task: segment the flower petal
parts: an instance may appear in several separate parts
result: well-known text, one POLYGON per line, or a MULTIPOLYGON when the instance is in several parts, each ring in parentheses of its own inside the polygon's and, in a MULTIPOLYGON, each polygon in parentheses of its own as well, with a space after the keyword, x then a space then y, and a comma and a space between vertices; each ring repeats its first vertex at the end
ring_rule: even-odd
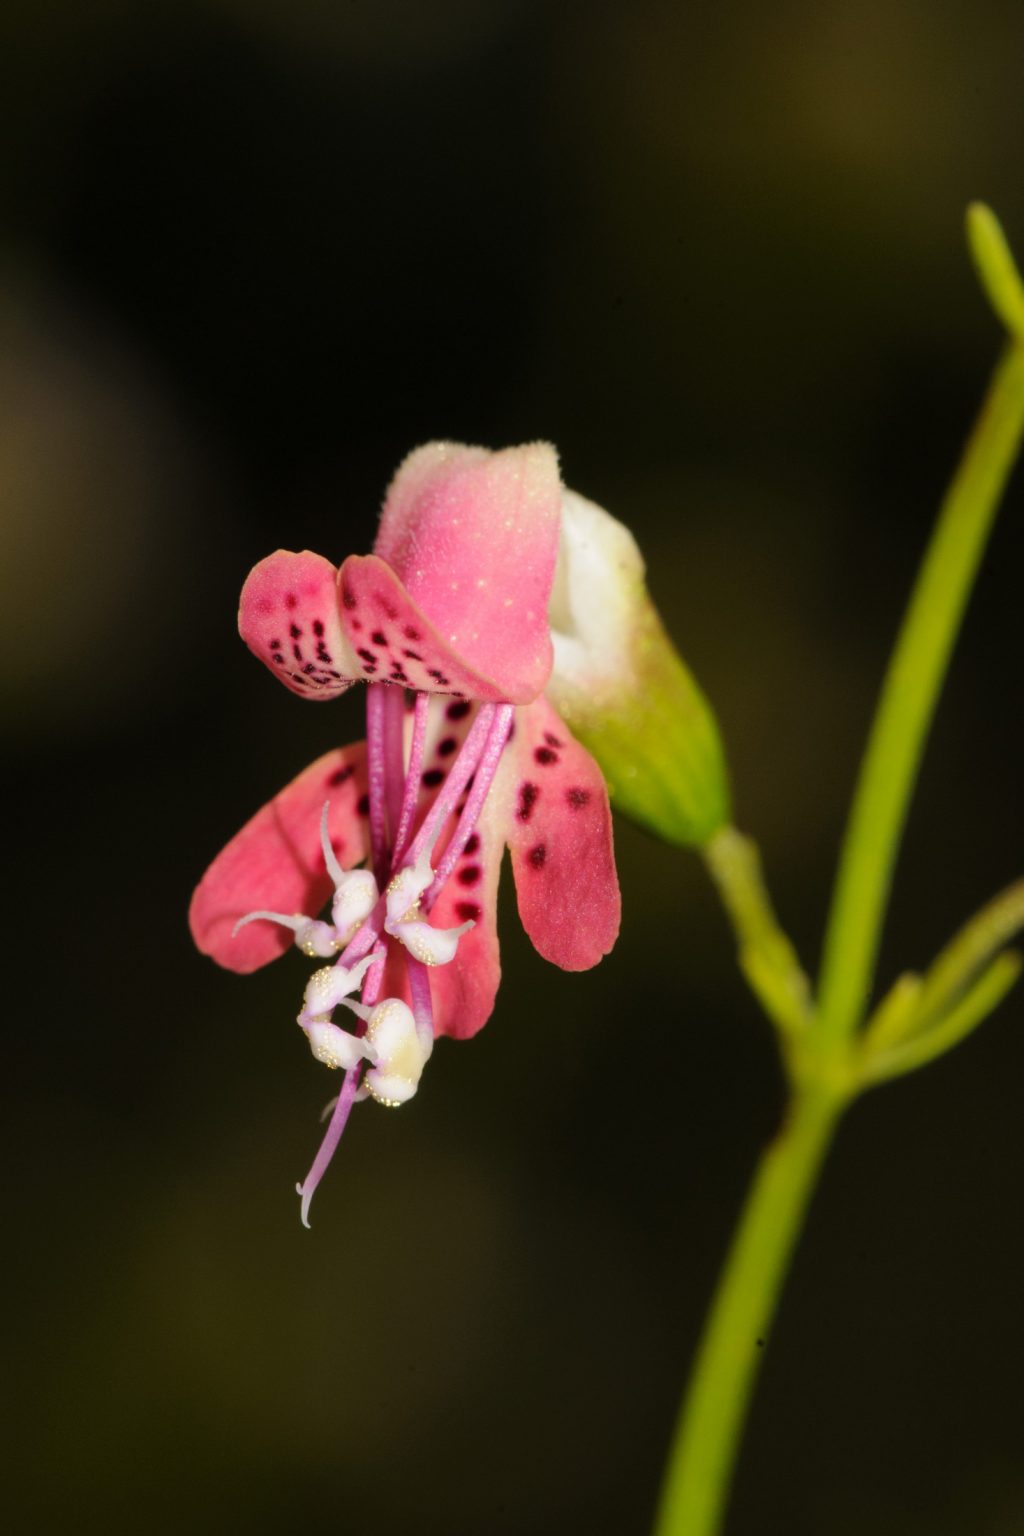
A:
POLYGON ((620 925, 620 898, 614 860, 612 826, 606 785, 595 760, 572 736, 544 698, 516 712, 515 735, 506 752, 492 795, 505 818, 521 920, 535 947, 543 957, 566 970, 583 970, 594 965, 613 947, 620 925))
POLYGON ((526 703, 542 690, 551 668, 552 656, 547 614, 558 548, 561 489, 556 453, 549 443, 537 443, 496 452, 439 441, 417 449, 401 465, 388 491, 374 552, 393 569, 411 599, 421 607, 465 665, 498 686, 497 698, 526 703))
POLYGON ((333 883, 326 868, 320 843, 320 812, 326 799, 330 802, 328 825, 331 842, 341 866, 350 867, 367 856, 367 822, 359 807, 366 790, 365 744, 359 743, 321 756, 257 813, 225 847, 206 872, 194 893, 188 919, 196 947, 230 970, 246 974, 277 958, 293 941, 289 930, 269 922, 253 921, 232 937, 237 920, 255 908, 315 915, 332 895, 333 883))
MULTIPOLYGON (((350 647, 356 651, 358 672, 369 681, 388 681, 427 693, 457 694, 487 702, 500 702, 509 697, 506 679, 495 679, 477 670, 441 634, 424 612, 411 598, 394 571, 377 556, 349 556, 340 571, 342 621, 350 647)), ((532 698, 536 690, 528 690, 523 697, 532 698)))
POLYGON ((298 553, 279 550, 255 565, 242 588, 238 621, 240 634, 254 654, 292 691, 308 699, 329 699, 343 692, 363 673, 341 626, 337 609, 336 568, 325 558, 309 551, 298 553))

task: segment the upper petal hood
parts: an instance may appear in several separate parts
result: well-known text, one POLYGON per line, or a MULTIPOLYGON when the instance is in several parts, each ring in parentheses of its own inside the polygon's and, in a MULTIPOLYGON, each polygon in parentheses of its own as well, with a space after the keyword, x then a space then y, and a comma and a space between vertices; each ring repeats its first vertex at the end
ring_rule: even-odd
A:
POLYGON ((543 689, 552 665, 552 653, 547 614, 558 549, 561 490, 556 452, 549 444, 540 443, 494 452, 439 441, 415 450, 400 466, 386 497, 374 553, 392 568, 407 592, 466 666, 494 683, 499 694, 512 702, 528 702, 543 689))

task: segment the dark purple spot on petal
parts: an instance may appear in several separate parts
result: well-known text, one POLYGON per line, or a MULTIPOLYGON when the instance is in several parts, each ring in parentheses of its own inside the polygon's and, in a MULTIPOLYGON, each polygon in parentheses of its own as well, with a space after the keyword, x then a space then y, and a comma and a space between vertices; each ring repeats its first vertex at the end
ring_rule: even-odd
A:
POLYGON ((541 765, 546 766, 557 764, 559 760, 558 755, 553 749, 547 746, 536 747, 533 755, 536 762, 541 765))
POLYGON ((293 655, 297 661, 302 661, 303 657, 303 653, 301 648, 298 643, 295 643, 292 648, 293 655))
POLYGON ((382 599, 385 612, 390 619, 394 619, 398 617, 398 609, 386 598, 382 599))
POLYGON ((462 699, 448 705, 446 709, 447 718, 452 721, 456 721, 464 718, 469 713, 472 706, 469 700, 462 699))
POLYGON ((278 639, 273 639, 270 643, 270 647, 271 651, 277 651, 281 649, 282 642, 278 639))
POLYGON ((316 618, 313 622, 312 627, 314 634, 318 637, 322 637, 324 634, 324 625, 322 621, 316 618))
POLYGON ((477 865, 469 865, 459 870, 456 878, 461 885, 466 886, 471 886, 476 884, 480 881, 482 873, 481 868, 477 865))
POLYGON ((294 641, 301 638, 303 632, 297 624, 291 623, 289 632, 294 641))
POLYGON ((333 787, 339 786, 344 783, 353 776, 355 770, 353 765, 349 764, 340 767, 333 771, 328 777, 327 784, 333 787))
POLYGON ((353 593, 346 587, 342 593, 342 602, 344 607, 348 610, 354 610, 357 606, 357 600, 353 593))
POLYGON ((364 661, 375 665, 377 659, 373 651, 366 648, 359 648, 356 654, 364 661))
POLYGON ((452 755, 458 748, 458 743, 455 737, 446 737, 438 744, 437 753, 439 757, 447 757, 452 755))
POLYGON ((286 597, 286 606, 290 609, 294 609, 297 605, 298 600, 295 593, 288 593, 286 597))
POLYGON ((388 642, 386 636, 382 630, 378 629, 371 634, 371 643, 377 646, 386 646, 388 642))
POLYGON ((518 819, 523 822, 528 822, 540 793, 538 786, 531 782, 527 781, 520 785, 519 794, 519 804, 516 814, 518 819))
POLYGON ((544 740, 550 747, 558 748, 563 745, 559 738, 549 731, 544 731, 544 740))
POLYGON ((284 663, 285 658, 279 651, 275 651, 272 658, 274 662, 280 665, 284 663))
POLYGON ((427 675, 438 681, 441 681, 443 674, 438 668, 429 668, 427 671, 427 675))
POLYGON ((527 860, 531 867, 538 870, 542 868, 546 861, 546 845, 543 843, 538 843, 527 853, 527 860))
POLYGON ((480 836, 474 831, 467 840, 464 850, 464 856, 471 856, 477 853, 480 846, 480 836))
POLYGON ((592 797, 590 791, 584 788, 576 787, 570 787, 565 794, 566 800, 571 809, 576 810, 586 806, 592 797))
POLYGON ((360 816, 364 817, 368 817, 370 808, 369 795, 364 793, 360 798, 357 804, 357 811, 360 816))
POLYGON ((444 770, 439 768, 434 768, 424 771, 421 777, 421 781, 424 786, 430 788, 435 787, 443 781, 445 776, 444 770))
POLYGON ((363 621, 356 616, 349 620, 351 629, 358 632, 363 629, 363 621))
POLYGON ((422 662, 423 658, 420 654, 410 649, 405 649, 403 653, 406 658, 412 660, 419 662, 422 662))
POLYGON ((302 670, 307 675, 313 675, 316 669, 314 663, 310 662, 304 665, 302 670))
POLYGON ((417 643, 422 637, 420 631, 411 625, 405 625, 403 631, 404 635, 410 640, 417 643))
POLYGON ((455 911, 460 920, 465 921, 479 921, 481 914, 481 908, 475 903, 467 901, 456 902, 455 911))

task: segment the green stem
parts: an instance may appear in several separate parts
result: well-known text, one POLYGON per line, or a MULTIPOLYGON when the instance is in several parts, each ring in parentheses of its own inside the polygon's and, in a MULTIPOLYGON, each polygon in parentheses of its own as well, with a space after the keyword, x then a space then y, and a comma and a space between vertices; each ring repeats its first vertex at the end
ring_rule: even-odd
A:
POLYGON ((718 1287, 674 1437, 654 1536, 709 1536, 719 1528, 747 1408, 780 1293, 818 1175, 844 1101, 841 1091, 810 1083, 797 1092, 784 1127, 762 1156, 718 1287))
POLYGON ((850 1034, 861 1021, 870 991, 895 860, 928 730, 969 593, 1024 429, 1024 345, 1011 345, 998 365, 979 418, 943 504, 887 674, 862 767, 847 830, 826 935, 820 989, 820 1026, 823 1036, 835 1042, 850 1034))
POLYGON ((803 1034, 812 1019, 812 1004, 809 981, 801 967, 794 948, 777 921, 766 886, 756 844, 728 824, 713 835, 701 851, 734 930, 741 969, 769 1018, 777 1025, 783 1036, 803 1034))

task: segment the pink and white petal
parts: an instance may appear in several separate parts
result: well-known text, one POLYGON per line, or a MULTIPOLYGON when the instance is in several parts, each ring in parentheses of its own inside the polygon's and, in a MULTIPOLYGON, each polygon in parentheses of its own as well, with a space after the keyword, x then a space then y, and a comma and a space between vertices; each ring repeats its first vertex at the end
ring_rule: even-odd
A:
POLYGON ((544 698, 516 712, 514 738, 506 751, 492 795, 505 819, 505 835, 510 846, 520 919, 540 955, 566 970, 589 969, 611 950, 619 931, 621 903, 614 858, 611 817, 606 786, 595 760, 572 736, 544 698))
POLYGON ((255 565, 242 588, 238 621, 240 634, 250 649, 293 692, 308 699, 329 699, 345 691, 363 673, 340 623, 337 605, 337 569, 327 559, 309 551, 298 553, 279 550, 255 565))
POLYGON ((230 971, 250 973, 282 954, 293 943, 290 931, 268 921, 253 921, 232 937, 235 924, 247 913, 259 909, 314 917, 330 897, 334 886, 325 866, 320 840, 320 818, 325 800, 330 802, 327 831, 341 867, 350 868, 367 856, 365 743, 327 753, 311 765, 250 819, 209 866, 193 896, 188 920, 196 946, 230 971))
POLYGON ((341 620, 357 659, 355 664, 366 681, 387 681, 428 693, 459 694, 489 703, 507 699, 506 680, 496 680, 475 670, 440 633, 410 596, 390 566, 374 556, 349 556, 340 570, 341 620))
POLYGON ((541 691, 551 670, 552 656, 547 615, 558 550, 561 486, 556 453, 550 444, 536 443, 497 452, 437 441, 414 451, 401 465, 387 494, 374 552, 392 567, 406 590, 469 668, 498 685, 503 699, 526 703, 541 691))

